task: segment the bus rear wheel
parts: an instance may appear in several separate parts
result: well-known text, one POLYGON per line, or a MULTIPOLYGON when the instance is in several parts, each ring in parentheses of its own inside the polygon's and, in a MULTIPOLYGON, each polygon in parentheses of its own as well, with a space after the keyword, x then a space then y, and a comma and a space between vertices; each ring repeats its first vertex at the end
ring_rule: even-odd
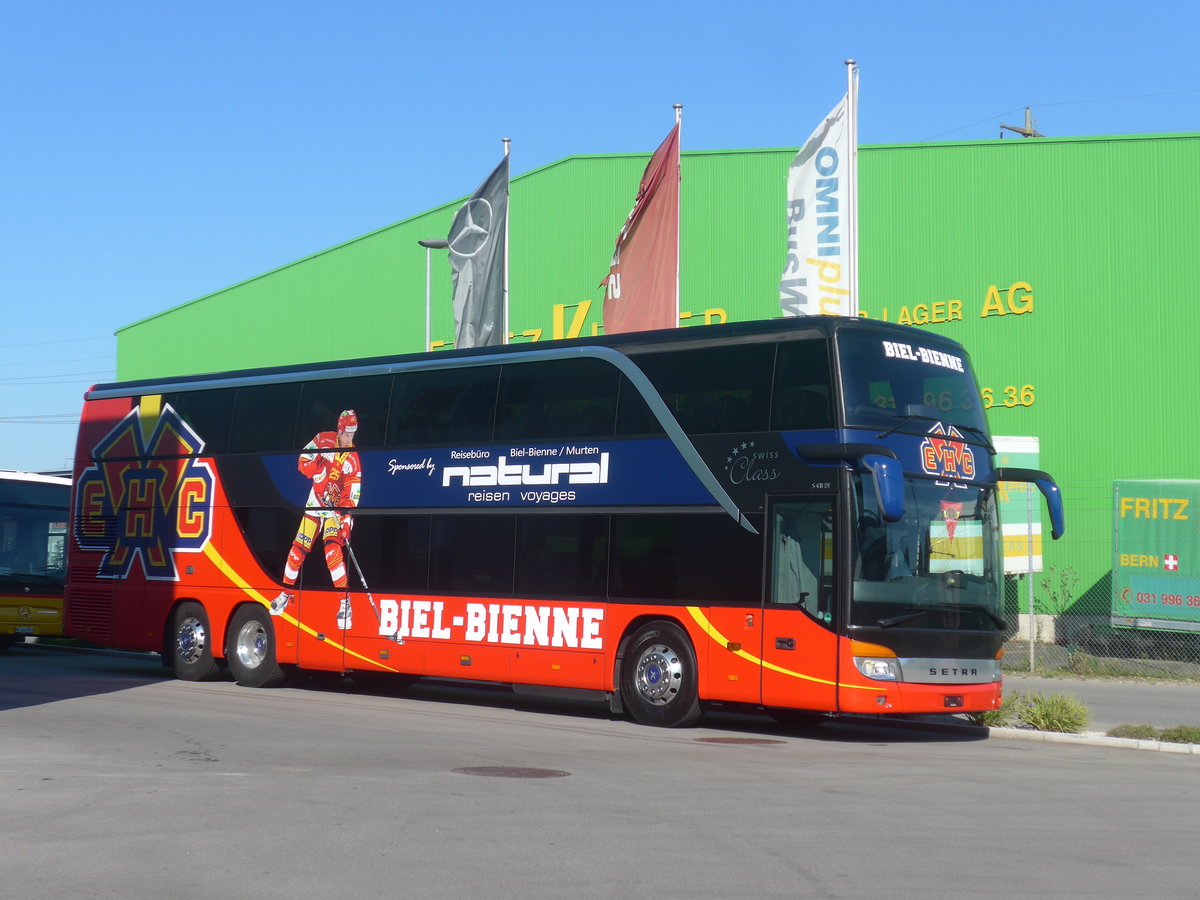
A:
POLYGON ((623 704, 635 720, 643 724, 662 727, 679 727, 693 724, 701 715, 698 693, 698 682, 696 658, 690 639, 680 627, 668 621, 655 621, 645 624, 632 638, 624 657, 621 675, 621 696, 623 704))
POLYGON ((174 615, 172 632, 174 637, 172 656, 173 669, 176 677, 184 680, 199 681, 212 678, 220 672, 220 666, 212 653, 212 637, 207 614, 202 605, 192 600, 179 605, 174 615))
POLYGON ((273 624, 265 606, 257 604, 248 604, 239 608, 231 619, 226 657, 232 674, 237 684, 248 687, 275 687, 285 683, 286 674, 276 659, 276 641, 273 624))

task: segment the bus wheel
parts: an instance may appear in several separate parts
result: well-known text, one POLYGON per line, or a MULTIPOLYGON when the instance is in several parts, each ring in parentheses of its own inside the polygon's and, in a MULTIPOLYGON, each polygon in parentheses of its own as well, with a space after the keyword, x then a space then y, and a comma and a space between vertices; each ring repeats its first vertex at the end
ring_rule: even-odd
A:
POLYGON ((198 681, 212 678, 220 672, 220 667, 213 655, 208 617, 202 605, 192 600, 180 604, 175 613, 173 630, 174 646, 172 655, 174 674, 181 680, 198 681))
POLYGON ((229 626, 229 643, 226 656, 230 669, 237 684, 248 687, 277 687, 285 681, 286 675, 276 660, 274 628, 266 608, 259 604, 245 604, 236 611, 229 626))
POLYGON ((694 723, 701 715, 698 697, 696 659, 691 643, 685 632, 675 624, 665 621, 654 621, 646 624, 633 638, 625 655, 621 675, 622 701, 634 719, 643 724, 664 727, 679 727, 694 723))

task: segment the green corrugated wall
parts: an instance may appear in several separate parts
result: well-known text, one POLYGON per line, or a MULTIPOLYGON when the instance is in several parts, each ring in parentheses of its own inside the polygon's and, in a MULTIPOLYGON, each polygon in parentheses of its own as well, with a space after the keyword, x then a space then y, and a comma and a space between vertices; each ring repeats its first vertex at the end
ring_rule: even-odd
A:
MULTIPOLYGON (((1047 567, 1076 570, 1082 606, 1106 611, 1111 544, 1111 483, 1114 478, 1200 478, 1195 420, 1186 404, 1197 371, 1192 343, 1199 315, 1191 293, 1200 282, 1200 134, 871 146, 860 150, 860 305, 870 316, 915 320, 965 343, 996 403, 988 414, 994 434, 1039 437, 1042 464, 1062 485, 1068 512, 1068 537, 1044 550, 1047 567)), ((425 252, 418 239, 444 236, 460 199, 118 331, 118 375, 123 379, 420 350, 424 341, 425 252), (336 308, 343 327, 315 327, 336 308)), ((581 322, 586 333, 600 320, 601 291, 616 235, 632 203, 647 154, 570 158, 512 178, 510 217, 510 329, 518 340, 553 337, 556 320, 569 329, 583 302, 593 301, 581 322)), ((722 310, 732 320, 772 317, 778 313, 778 282, 784 259, 784 194, 791 149, 683 153, 681 307, 699 324, 706 310, 722 310)), ((433 251, 433 341, 453 339, 449 276, 445 251, 433 251)))

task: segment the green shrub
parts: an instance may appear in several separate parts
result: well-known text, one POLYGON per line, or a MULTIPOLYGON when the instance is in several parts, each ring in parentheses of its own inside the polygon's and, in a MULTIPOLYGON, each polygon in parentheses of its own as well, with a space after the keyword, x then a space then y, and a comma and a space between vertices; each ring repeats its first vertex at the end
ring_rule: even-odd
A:
POLYGON ((1035 730, 1065 733, 1080 733, 1089 721, 1089 710, 1084 704, 1072 695, 1062 693, 1043 695, 1036 692, 1022 692, 1013 697, 1013 713, 1021 725, 1035 730))
POLYGON ((1106 732, 1106 736, 1120 738, 1126 738, 1144 740, 1153 740, 1158 739, 1158 729, 1150 725, 1135 725, 1123 724, 1113 728, 1106 732))
POLYGON ((1007 695, 998 709, 986 710, 968 714, 967 719, 973 724, 988 727, 997 727, 1007 725, 1013 717, 1013 695, 1007 695))
POLYGON ((1178 743, 1193 743, 1200 744, 1200 726, 1179 725, 1172 728, 1165 729, 1159 733, 1158 739, 1165 742, 1178 743))

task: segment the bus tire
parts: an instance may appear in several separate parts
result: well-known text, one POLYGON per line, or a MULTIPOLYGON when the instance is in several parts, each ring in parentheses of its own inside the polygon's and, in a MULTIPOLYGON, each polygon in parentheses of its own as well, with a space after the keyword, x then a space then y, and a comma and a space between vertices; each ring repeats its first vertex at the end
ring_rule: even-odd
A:
POLYGON ((621 675, 621 696, 624 707, 638 723, 660 727, 680 727, 693 724, 701 715, 698 693, 698 680, 696 658, 690 639, 680 627, 669 621, 652 621, 642 626, 631 639, 624 657, 621 675))
POLYGON ((282 685, 286 679, 286 674, 276 659, 276 638, 272 621, 266 607, 256 603, 242 605, 234 614, 229 626, 226 658, 231 672, 237 684, 247 687, 276 687, 282 685))
POLYGON ((178 606, 174 614, 172 631, 173 641, 171 655, 175 676, 183 680, 198 681, 214 678, 220 671, 220 665, 214 657, 212 646, 212 637, 208 616, 202 605, 194 601, 186 601, 178 606))

